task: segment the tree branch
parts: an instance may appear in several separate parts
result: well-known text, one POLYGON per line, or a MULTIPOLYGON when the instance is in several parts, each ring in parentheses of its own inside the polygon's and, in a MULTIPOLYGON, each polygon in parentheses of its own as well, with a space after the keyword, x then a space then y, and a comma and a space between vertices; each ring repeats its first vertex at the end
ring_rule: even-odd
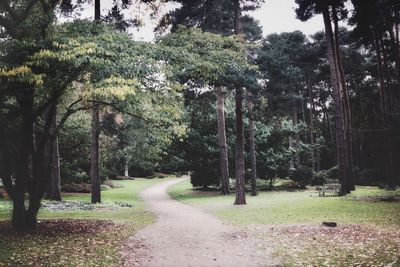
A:
POLYGON ((109 106, 116 110, 117 111, 124 113, 138 119, 147 122, 145 123, 149 123, 150 122, 146 119, 136 114, 131 113, 123 109, 116 106, 115 104, 103 101, 95 100, 93 100, 89 102, 98 103, 105 106, 109 106))

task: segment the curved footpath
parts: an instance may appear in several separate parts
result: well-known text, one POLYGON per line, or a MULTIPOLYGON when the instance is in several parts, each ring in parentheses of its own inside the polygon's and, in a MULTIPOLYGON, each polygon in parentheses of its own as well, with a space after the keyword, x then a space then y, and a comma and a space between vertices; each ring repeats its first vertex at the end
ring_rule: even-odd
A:
POLYGON ((243 230, 227 224, 216 218, 202 211, 188 205, 183 204, 170 198, 166 192, 167 188, 184 180, 182 179, 174 179, 150 187, 141 193, 141 197, 148 204, 148 209, 156 214, 158 218, 155 224, 146 227, 129 239, 122 253, 126 260, 125 266, 177 267, 186 266, 204 267, 209 266, 233 266, 237 267, 246 266, 270 266, 276 264, 268 254, 268 250, 264 246, 264 242, 251 237, 243 230))

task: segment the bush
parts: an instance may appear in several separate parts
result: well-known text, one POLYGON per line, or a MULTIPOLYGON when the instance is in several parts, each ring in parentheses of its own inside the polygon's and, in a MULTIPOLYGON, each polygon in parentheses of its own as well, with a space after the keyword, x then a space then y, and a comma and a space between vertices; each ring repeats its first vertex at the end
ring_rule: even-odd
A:
POLYGON ((113 189, 109 186, 105 184, 101 184, 100 187, 101 190, 104 191, 110 190, 113 189))
POLYGON ((63 192, 74 193, 90 193, 91 191, 91 185, 86 183, 78 183, 80 184, 74 183, 70 183, 72 184, 66 184, 62 186, 62 190, 63 192))
POLYGON ((106 180, 104 183, 104 185, 110 186, 109 187, 114 189, 115 188, 122 188, 123 186, 119 183, 115 182, 111 180, 106 180))
POLYGON ((327 170, 323 170, 317 173, 316 174, 311 181, 310 185, 311 184, 313 186, 320 186, 326 183, 328 175, 327 174, 327 170))
POLYGON ((197 170, 192 172, 191 175, 191 182, 194 188, 195 187, 199 187, 206 188, 210 186, 219 186, 219 177, 217 171, 214 169, 208 168, 210 169, 205 168, 203 169, 197 170))
POLYGON ((305 188, 306 185, 310 183, 313 178, 314 174, 312 169, 306 166, 300 166, 295 169, 290 171, 289 176, 291 179, 292 180, 298 184, 301 188, 305 188))
POLYGON ((334 183, 338 182, 339 178, 339 171, 338 166, 335 166, 327 170, 322 170, 315 175, 311 182, 311 185, 322 185, 326 183, 334 183))

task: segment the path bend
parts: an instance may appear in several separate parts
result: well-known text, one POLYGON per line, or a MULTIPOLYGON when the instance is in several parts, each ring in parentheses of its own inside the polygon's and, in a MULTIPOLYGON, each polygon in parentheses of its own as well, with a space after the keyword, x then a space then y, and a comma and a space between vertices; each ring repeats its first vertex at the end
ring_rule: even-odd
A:
POLYGON ((199 267, 217 266, 222 267, 238 267, 267 266, 276 265, 268 257, 263 242, 250 236, 243 230, 227 224, 215 217, 191 206, 179 202, 170 198, 166 192, 167 188, 184 180, 185 179, 173 179, 150 187, 141 193, 141 198, 148 204, 148 209, 157 215, 157 220, 155 224, 145 227, 134 236, 129 239, 123 250, 123 255, 126 259, 125 266, 162 267, 184 267, 188 266, 199 267))

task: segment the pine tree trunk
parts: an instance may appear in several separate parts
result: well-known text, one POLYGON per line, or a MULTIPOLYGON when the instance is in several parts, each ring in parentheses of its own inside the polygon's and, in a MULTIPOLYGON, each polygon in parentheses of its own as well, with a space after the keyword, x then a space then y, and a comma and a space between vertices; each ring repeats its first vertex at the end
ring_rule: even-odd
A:
MULTIPOLYGON (((92 111, 91 134, 91 155, 90 166, 91 188, 91 203, 100 203, 101 201, 100 181, 99 168, 99 132, 100 134, 99 123, 100 119, 99 116, 99 104, 95 103, 92 111)), ((101 17, 101 9, 100 0, 95 0, 95 12, 94 21, 100 21, 101 17)))
POLYGON ((314 134, 315 130, 314 125, 314 104, 312 91, 312 87, 309 83, 308 85, 309 93, 309 102, 310 108, 309 108, 310 132, 310 144, 312 148, 311 149, 311 162, 312 168, 315 172, 316 168, 316 163, 314 147, 314 143, 315 138, 314 134))
POLYGON ((237 205, 241 205, 246 204, 245 191, 245 177, 244 154, 244 137, 243 114, 243 109, 242 105, 243 101, 243 91, 241 88, 237 88, 236 91, 236 145, 235 149, 236 169, 235 167, 236 175, 236 198, 234 204, 237 205))
POLYGON ((216 86, 217 106, 217 110, 218 136, 219 152, 220 158, 221 190, 221 194, 225 195, 229 194, 229 175, 228 154, 226 136, 225 118, 224 107, 224 94, 222 86, 216 86))
POLYGON ((97 103, 93 108, 92 112, 91 133, 91 167, 90 171, 91 181, 91 203, 101 203, 100 188, 99 162, 99 131, 100 133, 99 124, 99 107, 97 103))
POLYGON ((99 21, 101 18, 101 7, 100 0, 95 0, 95 13, 94 17, 95 21, 99 21))
MULTIPOLYGON (((301 162, 300 155, 299 150, 300 152, 300 136, 298 131, 296 131, 294 135, 295 141, 296 150, 295 159, 295 167, 297 168, 301 166, 301 162)), ((298 121, 298 116, 296 108, 294 108, 293 115, 293 126, 296 127, 297 127, 298 121)))
MULTIPOLYGON (((246 204, 245 191, 245 174, 244 151, 244 137, 243 114, 243 90, 241 87, 237 87, 236 90, 235 102, 236 108, 235 107, 236 117, 236 135, 235 158, 235 162, 236 166, 235 170, 236 178, 236 198, 234 204, 237 205, 242 205, 246 204)), ((237 35, 241 35, 242 31, 240 19, 241 19, 241 13, 240 0, 232 0, 234 8, 234 33, 237 35)))
POLYGON ((249 140, 251 167, 251 196, 256 196, 257 194, 257 181, 256 183, 257 175, 256 160, 255 139, 255 127, 253 109, 254 104, 253 101, 253 97, 251 93, 249 93, 248 96, 248 102, 249 124, 249 140))
POLYGON ((333 8, 333 19, 335 27, 335 35, 334 42, 336 59, 338 66, 338 73, 340 78, 340 82, 342 87, 343 111, 344 115, 345 141, 346 143, 347 163, 346 174, 347 179, 348 191, 355 190, 355 187, 353 173, 354 158, 353 153, 353 126, 351 110, 349 95, 347 84, 345 78, 342 60, 340 54, 339 33, 339 29, 337 13, 335 8, 333 8))
POLYGON ((386 93, 387 95, 387 81, 385 81, 385 72, 383 56, 383 51, 384 47, 380 39, 376 37, 375 45, 376 47, 378 67, 378 74, 380 78, 380 104, 382 120, 383 136, 382 135, 383 140, 385 155, 385 172, 386 180, 389 186, 393 186, 393 169, 392 148, 391 139, 388 122, 388 118, 387 118, 389 110, 388 109, 388 103, 386 93))
POLYGON ((341 91, 341 83, 340 78, 338 74, 338 66, 335 55, 334 37, 332 29, 331 20, 328 7, 323 9, 323 16, 324 20, 325 32, 327 43, 327 54, 330 68, 333 92, 334 117, 335 121, 336 135, 336 141, 337 153, 339 172, 340 177, 339 180, 341 185, 340 194, 343 195, 348 193, 347 176, 346 178, 347 172, 346 173, 347 165, 347 160, 344 129, 344 123, 342 106, 341 91))

